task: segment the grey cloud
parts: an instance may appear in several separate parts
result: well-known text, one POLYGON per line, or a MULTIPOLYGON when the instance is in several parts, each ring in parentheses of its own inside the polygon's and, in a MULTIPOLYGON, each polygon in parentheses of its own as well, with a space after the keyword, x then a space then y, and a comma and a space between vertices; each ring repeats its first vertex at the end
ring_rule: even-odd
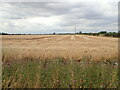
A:
POLYGON ((79 9, 81 5, 82 6, 81 4, 73 5, 75 4, 67 3, 47 3, 43 2, 39 3, 35 2, 25 2, 23 3, 7 3, 11 5, 11 7, 14 6, 18 8, 18 10, 14 8, 12 10, 8 11, 4 10, 4 11, 17 16, 18 14, 18 18, 20 16, 22 16, 22 18, 28 17, 39 16, 44 16, 42 17, 46 16, 44 17, 48 16, 46 17, 53 15, 61 15, 68 14, 72 14, 71 9, 72 11, 73 6, 74 8, 77 7, 77 9, 79 5, 79 9))
MULTIPOLYGON (((102 8, 102 6, 97 3, 85 3, 86 2, 77 3, 59 2, 61 3, 45 2, 29 2, 19 3, 14 2, 10 3, 3 3, 4 5, 0 6, 3 8, 1 9, 0 10, 3 14, 2 16, 3 20, 6 19, 16 20, 19 19, 26 19, 36 17, 46 17, 59 16, 63 18, 63 20, 57 25, 62 28, 61 29, 57 29, 59 33, 63 28, 70 26, 70 27, 73 26, 77 25, 78 26, 83 26, 87 28, 88 29, 92 27, 93 30, 95 26, 96 27, 103 27, 111 25, 116 26, 118 25, 114 24, 112 24, 117 22, 117 16, 113 14, 114 15, 110 15, 100 8, 102 8), (97 5, 95 4, 98 4, 98 8, 97 9, 97 5), (84 18, 84 22, 83 20, 84 18)), ((112 4, 109 6, 108 7, 112 6, 114 11, 117 12, 116 7, 114 5, 116 4, 112 4)), ((42 27, 41 24, 36 24, 36 28, 37 26, 37 25, 42 27)), ((53 28, 49 28, 49 29, 51 32, 53 28)), ((13 24, 14 26, 12 27, 18 27, 13 24)), ((113 12, 111 11, 106 11, 109 12, 113 12)), ((23 27, 25 28, 24 25, 23 27)), ((0 16, 1 18, 1 14, 0 16)))

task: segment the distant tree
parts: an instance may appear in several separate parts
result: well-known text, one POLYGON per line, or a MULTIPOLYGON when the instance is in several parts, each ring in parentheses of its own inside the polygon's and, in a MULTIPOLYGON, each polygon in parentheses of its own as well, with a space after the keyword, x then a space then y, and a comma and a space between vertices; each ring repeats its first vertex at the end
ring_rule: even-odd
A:
POLYGON ((102 31, 98 33, 101 33, 99 34, 107 33, 107 31, 102 31))
POLYGON ((55 34, 55 33, 56 32, 52 33, 55 34))
POLYGON ((9 35, 6 33, 0 33, 0 35, 9 35))
POLYGON ((82 34, 82 31, 79 31, 79 34, 82 34))

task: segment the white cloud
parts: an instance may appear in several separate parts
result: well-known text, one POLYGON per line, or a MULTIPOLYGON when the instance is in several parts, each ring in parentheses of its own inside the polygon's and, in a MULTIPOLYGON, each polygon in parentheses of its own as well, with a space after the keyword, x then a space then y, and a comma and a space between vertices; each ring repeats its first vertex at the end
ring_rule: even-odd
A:
MULTIPOLYGON (((42 2, 32 3, 14 3, 16 2, 8 3, 0 3, 0 13, 1 11, 0 17, 2 21, 0 25, 0 30, 2 30, 2 32, 15 33, 44 33, 63 32, 73 32, 74 26, 77 26, 77 31, 81 30, 84 32, 97 32, 101 30, 113 31, 117 31, 118 11, 117 8, 118 8, 117 3, 118 5, 117 0, 111 1, 113 0, 106 0, 101 2, 100 0, 92 2, 85 2, 73 3, 73 0, 69 1, 71 2, 49 3, 42 2)), ((79 2, 76 0, 75 0, 75 1, 79 2)))
POLYGON ((49 26, 47 27, 52 26, 53 27, 58 25, 58 24, 62 22, 62 21, 61 17, 57 16, 52 16, 50 17, 36 17, 28 18, 27 21, 33 24, 39 24, 45 26, 49 26))

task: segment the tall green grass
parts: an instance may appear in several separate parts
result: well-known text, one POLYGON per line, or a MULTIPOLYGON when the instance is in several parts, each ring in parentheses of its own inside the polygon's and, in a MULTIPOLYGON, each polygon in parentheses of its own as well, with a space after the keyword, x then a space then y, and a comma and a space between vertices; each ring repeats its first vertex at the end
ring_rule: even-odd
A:
POLYGON ((57 58, 53 60, 45 59, 47 60, 27 60, 8 62, 3 62, 2 85, 3 88, 117 88, 118 86, 118 73, 117 62, 113 60, 92 61, 88 60, 82 60, 78 61, 74 60, 66 60, 57 58))

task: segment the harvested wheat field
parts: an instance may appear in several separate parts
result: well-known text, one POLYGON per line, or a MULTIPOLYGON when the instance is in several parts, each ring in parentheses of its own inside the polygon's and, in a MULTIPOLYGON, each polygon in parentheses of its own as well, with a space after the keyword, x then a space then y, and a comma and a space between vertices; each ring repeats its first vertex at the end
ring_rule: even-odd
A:
POLYGON ((91 36, 81 35, 5 35, 7 36, 3 36, 3 54, 6 53, 8 58, 13 58, 13 59, 17 58, 18 59, 23 57, 39 58, 43 59, 48 58, 53 58, 58 57, 68 59, 80 59, 84 57, 88 57, 93 59, 94 60, 101 60, 101 58, 105 58, 110 59, 108 58, 113 58, 117 57, 118 53, 118 38, 104 37, 91 36))
POLYGON ((118 64, 117 60, 118 54, 118 38, 106 37, 89 36, 83 35, 3 35, 2 38, 2 57, 3 65, 2 72, 3 70, 2 77, 2 87, 5 88, 118 88, 118 64))

